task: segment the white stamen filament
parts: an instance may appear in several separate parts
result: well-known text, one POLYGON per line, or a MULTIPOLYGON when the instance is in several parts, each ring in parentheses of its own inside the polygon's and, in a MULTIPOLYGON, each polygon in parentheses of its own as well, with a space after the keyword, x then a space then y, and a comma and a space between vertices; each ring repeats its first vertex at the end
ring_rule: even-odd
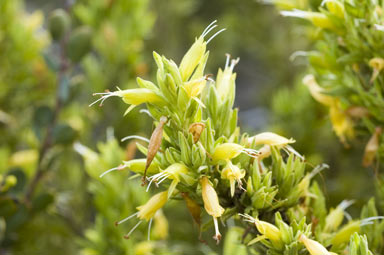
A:
POLYGON ((136 139, 150 143, 148 142, 150 142, 149 139, 146 138, 141 136, 135 135, 130 135, 132 136, 127 136, 121 139, 121 142, 123 142, 130 139, 136 139))
POLYGON ((225 69, 228 68, 230 60, 230 53, 229 55, 227 52, 226 57, 225 69))
POLYGON ((133 231, 141 224, 142 220, 140 220, 129 232, 128 234, 124 236, 124 238, 129 239, 130 236, 133 231))
POLYGON ((209 24, 204 30, 205 31, 203 31, 201 36, 204 37, 207 33, 207 32, 211 27, 212 26, 218 21, 216 20, 215 20, 209 24))
POLYGON ((211 35, 210 39, 207 40, 207 44, 214 38, 219 34, 227 29, 225 28, 222 29, 217 32, 212 36, 211 35))
MULTIPOLYGON (((309 175, 310 180, 311 179, 323 170, 327 168, 328 168, 330 167, 326 164, 319 164, 321 165, 317 165, 312 171, 309 175)), ((341 205, 341 204, 339 205, 340 207, 341 205)), ((342 204, 343 202, 344 202, 343 200, 342 204)))
POLYGON ((232 60, 231 63, 230 70, 233 71, 234 67, 239 63, 240 59, 239 56, 238 58, 232 60))
POLYGON ((289 59, 292 63, 297 57, 304 57, 308 56, 308 52, 304 51, 297 51, 293 53, 289 58, 289 59))
POLYGON ((346 209, 350 206, 356 201, 352 200, 343 200, 338 206, 340 209, 344 211, 346 209))
POLYGON ((100 178, 101 178, 105 175, 113 171, 125 169, 124 168, 127 166, 123 165, 119 165, 119 166, 108 170, 102 173, 99 177, 100 178))
POLYGON ((122 223, 123 223, 128 220, 132 218, 138 214, 140 212, 137 212, 133 214, 115 223, 116 226, 122 223))
POLYGON ((360 226, 363 226, 373 224, 372 220, 373 221, 376 220, 384 219, 384 216, 375 216, 373 217, 366 218, 362 220, 361 221, 360 226))
POLYGON ((214 238, 218 244, 221 238, 221 234, 220 234, 218 225, 217 218, 215 217, 213 217, 215 229, 215 234, 214 238))
POLYGON ((90 107, 99 102, 100 100, 100 106, 102 106, 104 101, 108 98, 113 96, 117 96, 118 95, 114 92, 104 92, 102 93, 95 93, 92 95, 102 95, 102 97, 98 99, 89 105, 89 107, 90 107))

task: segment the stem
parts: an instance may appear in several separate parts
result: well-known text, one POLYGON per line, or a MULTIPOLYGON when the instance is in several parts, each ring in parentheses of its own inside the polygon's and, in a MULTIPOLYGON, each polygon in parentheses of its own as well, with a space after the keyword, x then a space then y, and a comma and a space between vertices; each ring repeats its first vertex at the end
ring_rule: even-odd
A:
POLYGON ((69 64, 66 55, 66 51, 67 35, 60 41, 60 66, 58 72, 57 78, 56 95, 56 101, 54 110, 53 117, 47 128, 47 131, 44 138, 39 150, 39 155, 37 164, 34 176, 26 191, 25 196, 25 203, 29 204, 31 199, 33 196, 36 188, 46 172, 44 168, 43 163, 48 151, 50 150, 53 144, 53 131, 56 126, 58 118, 62 108, 63 103, 60 96, 61 86, 63 86, 62 80, 69 68, 69 64))

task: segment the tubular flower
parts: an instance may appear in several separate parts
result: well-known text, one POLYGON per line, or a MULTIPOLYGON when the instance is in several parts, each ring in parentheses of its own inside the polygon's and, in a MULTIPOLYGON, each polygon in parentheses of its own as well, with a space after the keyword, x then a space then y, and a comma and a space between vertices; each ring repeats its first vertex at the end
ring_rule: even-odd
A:
POLYGON ((252 143, 253 141, 256 145, 261 144, 273 146, 284 146, 295 142, 295 140, 291 138, 289 139, 271 132, 264 132, 262 133, 261 133, 249 138, 249 142, 252 143))
POLYGON ((154 180, 158 185, 162 182, 167 179, 171 179, 172 181, 170 186, 168 190, 168 197, 170 197, 178 184, 182 177, 187 183, 191 183, 194 182, 193 178, 189 176, 188 175, 189 170, 184 164, 180 163, 174 163, 168 167, 164 170, 161 170, 160 173, 154 175, 150 177, 149 176, 150 183, 148 184, 147 191, 148 191, 151 184, 154 180))
POLYGON ((242 153, 247 153, 248 155, 255 156, 259 153, 258 152, 254 150, 244 148, 244 147, 238 144, 234 143, 226 143, 216 146, 216 147, 213 154, 212 155, 212 160, 215 162, 222 160, 229 160, 236 157, 242 153))
POLYGON ((207 78, 207 76, 200 78, 189 81, 184 83, 184 88, 186 91, 189 97, 197 97, 201 93, 204 88, 206 84, 207 78))
POLYGON ((151 103, 161 105, 165 105, 165 100, 159 94, 154 91, 150 89, 144 88, 134 88, 136 89, 118 90, 113 92, 95 93, 93 95, 99 95, 102 97, 90 104, 91 106, 99 102, 101 107, 103 103, 107 98, 115 96, 121 97, 124 102, 131 105, 127 110, 125 114, 129 113, 132 109, 138 105, 145 103, 151 103))
POLYGON ((224 70, 219 69, 216 80, 216 86, 218 94, 221 100, 221 102, 223 102, 228 99, 233 103, 235 95, 235 85, 236 73, 233 73, 233 69, 238 62, 239 62, 239 58, 230 61, 230 56, 231 55, 227 54, 227 58, 224 70))
POLYGON ((144 205, 137 207, 138 212, 135 213, 131 215, 126 218, 115 223, 116 226, 127 221, 135 216, 137 216, 140 220, 129 232, 128 234, 123 237, 127 239, 128 239, 133 231, 140 225, 143 220, 149 221, 148 232, 148 240, 150 236, 150 230, 153 218, 158 210, 162 208, 164 206, 168 199, 168 191, 164 191, 157 194, 151 197, 144 205))
POLYGON ((347 115, 345 111, 341 109, 340 103, 337 103, 330 107, 330 117, 334 131, 339 138, 342 143, 346 144, 347 137, 348 138, 353 138, 354 136, 354 124, 350 117, 347 115))
POLYGON ((330 211, 325 220, 325 224, 324 231, 329 232, 334 231, 339 227, 343 220, 344 219, 345 209, 347 209, 354 201, 343 200, 335 209, 334 209, 330 211))
POLYGON ((275 226, 267 222, 263 221, 262 221, 247 214, 238 214, 246 219, 243 220, 245 221, 253 223, 254 223, 257 229, 262 235, 251 241, 250 245, 251 244, 260 240, 265 239, 265 238, 270 240, 274 245, 281 247, 282 245, 282 235, 280 230, 275 226))
POLYGON ((221 174, 221 178, 226 179, 228 179, 230 183, 230 187, 231 197, 234 197, 235 187, 236 181, 241 188, 242 181, 241 180, 245 175, 245 170, 243 169, 241 169, 237 166, 232 164, 232 163, 229 159, 228 162, 224 169, 223 169, 221 174))
MULTIPOLYGON (((113 171, 120 170, 127 168, 133 172, 136 173, 143 174, 145 170, 146 163, 146 159, 132 159, 134 160, 124 161, 122 162, 124 163, 116 167, 108 170, 103 173, 98 177, 102 178, 105 175, 113 171)), ((153 162, 148 169, 147 172, 151 174, 155 174, 159 172, 159 167, 157 162, 153 162)))
POLYGON ((335 254, 330 252, 325 248, 325 247, 318 242, 314 240, 308 238, 303 234, 302 234, 299 239, 304 245, 311 255, 330 255, 335 254))
POLYGON ((310 93, 315 100, 325 105, 330 107, 336 103, 337 99, 331 96, 324 94, 324 92, 326 92, 324 88, 320 87, 316 81, 314 76, 310 74, 306 75, 303 79, 303 83, 308 87, 310 93))
POLYGON ((306 11, 303 11, 295 9, 291 11, 280 11, 281 15, 286 16, 301 18, 311 21, 315 26, 319 27, 324 29, 337 30, 337 29, 330 19, 324 14, 322 13, 306 11))
POLYGON ((200 181, 202 189, 202 196, 204 204, 204 207, 207 213, 213 217, 215 228, 215 236, 213 237, 219 244, 221 237, 221 235, 219 231, 218 226, 217 218, 222 216, 223 212, 224 214, 224 209, 220 206, 217 194, 215 190, 208 180, 208 177, 205 176, 200 179, 200 181))
POLYGON ((221 29, 205 42, 204 37, 210 33, 213 29, 217 27, 216 20, 209 25, 207 27, 203 32, 201 36, 195 40, 195 42, 187 52, 184 56, 179 66, 179 70, 181 75, 182 81, 187 81, 190 77, 198 65, 201 63, 205 56, 206 49, 206 45, 217 35, 226 29, 221 29))
POLYGON ((361 228, 361 226, 373 224, 374 219, 375 220, 382 219, 384 218, 383 216, 377 216, 373 217, 367 218, 360 220, 351 221, 346 225, 339 230, 333 237, 331 241, 332 245, 337 246, 348 242, 353 234, 359 232, 361 228))

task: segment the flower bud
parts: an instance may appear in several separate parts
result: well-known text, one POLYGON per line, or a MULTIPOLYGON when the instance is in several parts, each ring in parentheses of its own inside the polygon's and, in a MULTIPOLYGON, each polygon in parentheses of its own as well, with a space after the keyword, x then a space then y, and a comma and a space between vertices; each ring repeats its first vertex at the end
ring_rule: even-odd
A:
POLYGON ((244 149, 244 147, 238 144, 234 143, 226 143, 216 146, 216 147, 212 156, 213 161, 225 160, 229 160, 236 157, 242 153, 244 149))
POLYGON ((137 255, 143 255, 154 254, 152 253, 155 247, 155 243, 150 241, 144 241, 136 244, 134 248, 134 254, 137 255))
POLYGON ((150 219, 154 217, 155 213, 164 206, 168 199, 168 193, 169 192, 165 191, 157 194, 151 197, 149 201, 143 205, 138 207, 137 208, 139 212, 138 211, 137 217, 141 219, 142 220, 146 219, 145 220, 149 221, 150 219))
POLYGON ((256 145, 261 144, 273 146, 284 146, 288 144, 296 142, 295 141, 295 140, 291 138, 289 139, 286 138, 271 132, 265 132, 261 133, 249 138, 249 142, 251 143, 255 143, 256 145))
POLYGON ((318 242, 314 240, 308 238, 303 234, 302 234, 299 239, 304 245, 311 255, 331 255, 331 253, 322 245, 318 242))
POLYGON ((339 230, 333 237, 331 241, 332 245, 337 246, 348 242, 352 234, 353 234, 360 231, 360 226, 361 222, 359 221, 352 221, 350 222, 339 230))
POLYGON ((259 232, 263 235, 268 239, 276 243, 281 243, 281 233, 279 229, 275 226, 267 222, 258 220, 259 219, 255 219, 255 225, 259 232))
POLYGON ((65 10, 61 9, 55 9, 51 14, 48 21, 48 27, 51 35, 54 40, 60 40, 69 29, 70 24, 70 20, 69 16, 65 10))
POLYGON ((303 84, 307 86, 313 98, 319 102, 325 105, 330 106, 334 104, 336 99, 323 93, 325 90, 321 87, 320 87, 316 81, 314 76, 312 75, 306 75, 303 79, 303 84))
POLYGON ((81 26, 83 27, 76 28, 71 35, 68 41, 67 48, 68 55, 69 59, 75 63, 79 62, 91 49, 91 43, 92 33, 91 28, 90 28, 86 26, 81 26))

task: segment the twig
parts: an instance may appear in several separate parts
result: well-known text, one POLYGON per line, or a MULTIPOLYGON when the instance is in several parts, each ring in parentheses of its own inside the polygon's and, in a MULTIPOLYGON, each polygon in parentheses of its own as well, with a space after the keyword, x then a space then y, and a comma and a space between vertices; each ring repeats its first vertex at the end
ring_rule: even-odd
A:
POLYGON ((53 135, 53 131, 57 123, 58 118, 61 111, 63 102, 60 95, 61 87, 63 84, 62 80, 65 74, 69 68, 69 64, 66 55, 66 49, 67 35, 60 41, 60 67, 58 71, 57 83, 56 94, 56 102, 54 110, 53 117, 47 128, 46 134, 39 150, 39 155, 36 169, 35 174, 33 178, 26 191, 25 196, 24 203, 29 204, 38 184, 43 177, 46 171, 43 166, 43 162, 45 158, 47 153, 52 146, 53 135))

